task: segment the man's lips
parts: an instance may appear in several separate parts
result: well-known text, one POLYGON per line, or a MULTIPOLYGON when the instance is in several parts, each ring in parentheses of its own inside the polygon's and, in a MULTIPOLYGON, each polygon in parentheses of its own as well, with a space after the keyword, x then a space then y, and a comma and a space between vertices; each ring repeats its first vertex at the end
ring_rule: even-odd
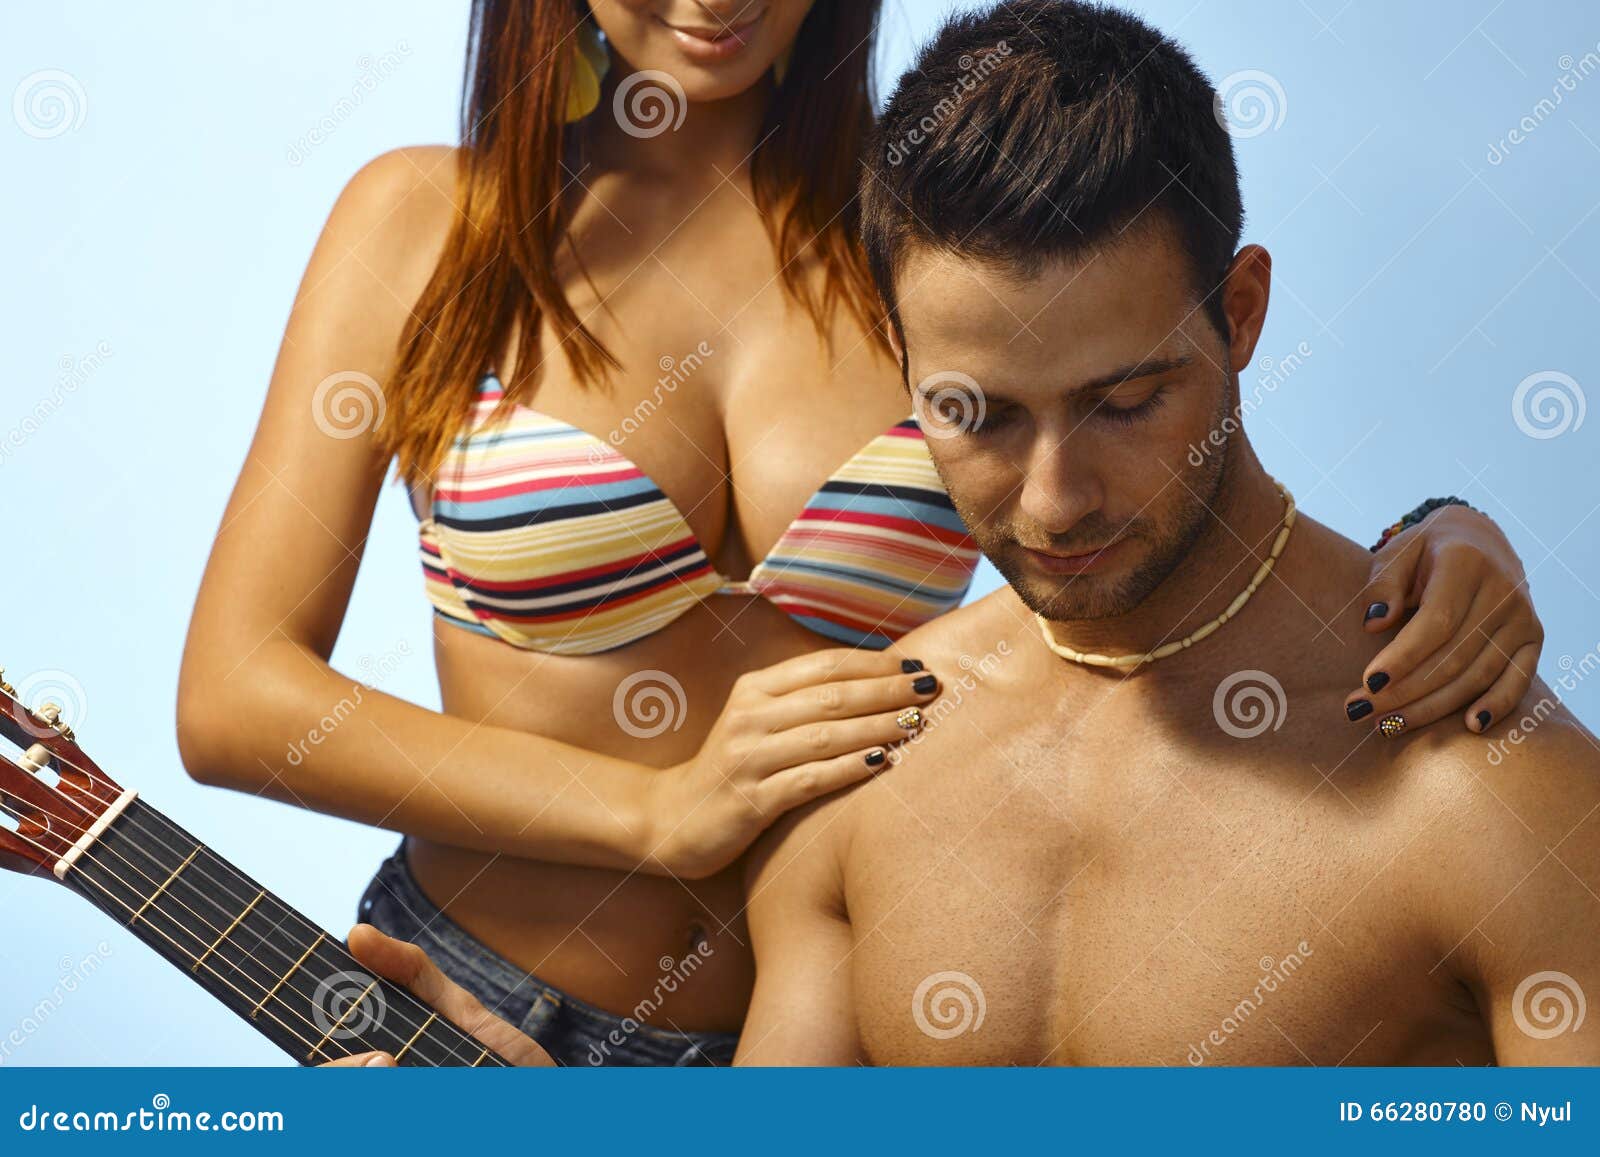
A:
POLYGON ((1023 548, 1032 562, 1041 569, 1054 574, 1079 574, 1104 567, 1109 561, 1114 561, 1123 550, 1126 539, 1121 539, 1090 551, 1066 555, 1027 548, 1023 548))

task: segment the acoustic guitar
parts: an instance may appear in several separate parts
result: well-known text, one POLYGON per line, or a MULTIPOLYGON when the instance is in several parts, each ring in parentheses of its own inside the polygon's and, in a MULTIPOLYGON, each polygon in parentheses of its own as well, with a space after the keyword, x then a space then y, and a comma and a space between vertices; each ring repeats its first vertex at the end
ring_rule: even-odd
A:
POLYGON ((411 1067, 511 1067, 509 1062, 392 982, 368 974, 335 937, 292 908, 138 796, 118 785, 85 754, 54 703, 30 710, 0 673, 0 830, 0 868, 53 878, 117 921, 303 1066, 380 1049, 411 1067))

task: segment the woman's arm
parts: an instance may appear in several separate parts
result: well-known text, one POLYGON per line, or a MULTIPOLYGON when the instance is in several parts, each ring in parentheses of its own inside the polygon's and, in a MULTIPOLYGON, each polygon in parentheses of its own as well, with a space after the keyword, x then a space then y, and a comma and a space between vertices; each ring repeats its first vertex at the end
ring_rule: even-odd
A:
POLYGON ((294 302, 260 422, 225 513, 197 600, 180 679, 178 729, 182 757, 194 778, 465 846, 534 851, 568 862, 632 866, 646 856, 645 769, 501 729, 449 718, 354 683, 327 663, 343 620, 388 464, 371 429, 406 313, 426 283, 443 239, 432 225, 455 180, 453 151, 442 149, 400 150, 373 161, 351 180, 329 217, 294 302), (295 767, 285 756, 315 728, 321 740, 295 767), (580 768, 590 790, 567 790, 580 768), (344 719, 336 729, 318 727, 326 716, 344 719))
POLYGON ((1360 601, 1367 632, 1376 633, 1400 627, 1397 636, 1375 656, 1363 674, 1363 687, 1346 698, 1348 718, 1374 726, 1397 716, 1402 722, 1391 733, 1423 727, 1459 710, 1467 729, 1480 734, 1511 713, 1531 686, 1545 635, 1534 609, 1521 561, 1500 529, 1486 516, 1461 504, 1438 508, 1376 551, 1370 582, 1360 601))
POLYGON ((442 715, 362 685, 329 666, 388 464, 370 428, 404 320, 428 280, 455 209, 453 149, 429 148, 392 152, 366 166, 342 193, 316 247, 291 313, 258 429, 224 516, 197 600, 181 673, 178 709, 179 751, 194 778, 460 846, 575 864, 704 876, 726 865, 784 810, 872 774, 866 753, 905 734, 893 722, 895 711, 933 696, 914 692, 897 655, 823 651, 742 678, 700 755, 677 768, 658 770, 522 732, 442 715))

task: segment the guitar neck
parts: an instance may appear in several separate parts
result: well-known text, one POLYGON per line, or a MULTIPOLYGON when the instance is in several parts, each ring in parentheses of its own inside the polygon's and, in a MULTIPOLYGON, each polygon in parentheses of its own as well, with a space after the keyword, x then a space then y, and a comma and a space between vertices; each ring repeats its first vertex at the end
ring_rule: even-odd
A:
POLYGON ((385 1051, 407 1067, 467 1066, 504 1067, 509 1063, 416 999, 408 991, 367 971, 336 938, 284 902, 137 797, 66 871, 63 882, 128 929, 300 1064, 310 1065, 372 1051, 385 1051))

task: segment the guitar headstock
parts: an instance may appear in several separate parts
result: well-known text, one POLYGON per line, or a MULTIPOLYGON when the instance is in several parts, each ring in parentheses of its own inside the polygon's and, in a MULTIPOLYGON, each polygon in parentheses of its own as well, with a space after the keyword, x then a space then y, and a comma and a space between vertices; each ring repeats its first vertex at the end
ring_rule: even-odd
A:
POLYGON ((80 748, 75 735, 54 703, 24 704, 0 671, 0 738, 7 742, 0 744, 0 867, 27 873, 48 873, 90 827, 119 799, 123 792, 80 748))

